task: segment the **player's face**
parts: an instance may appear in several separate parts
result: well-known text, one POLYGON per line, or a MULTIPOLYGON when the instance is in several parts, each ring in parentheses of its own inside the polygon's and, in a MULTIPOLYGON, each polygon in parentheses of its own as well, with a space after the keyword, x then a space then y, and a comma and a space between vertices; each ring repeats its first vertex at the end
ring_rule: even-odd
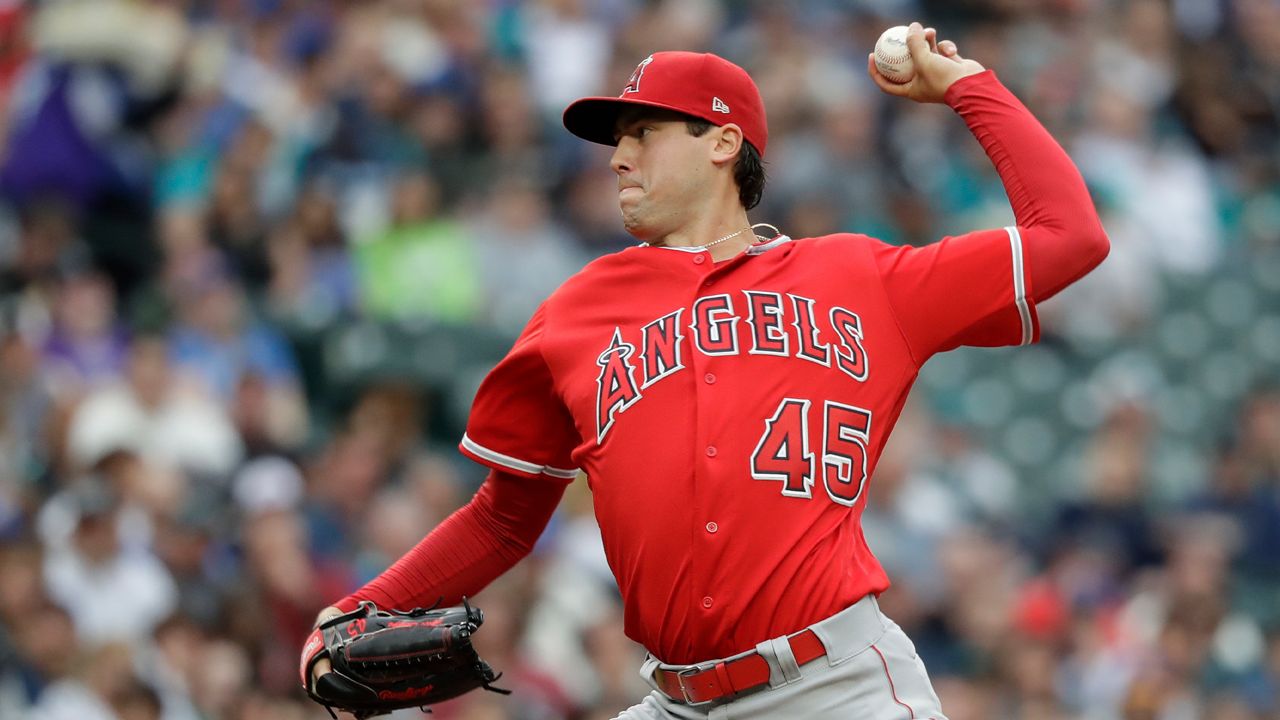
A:
POLYGON ((645 242, 656 242, 688 223, 705 203, 706 190, 713 177, 714 166, 710 159, 715 133, 710 131, 701 137, 691 136, 682 115, 658 110, 640 110, 623 113, 616 127, 618 144, 611 160, 611 167, 618 176, 619 202, 624 226, 632 235, 645 242))

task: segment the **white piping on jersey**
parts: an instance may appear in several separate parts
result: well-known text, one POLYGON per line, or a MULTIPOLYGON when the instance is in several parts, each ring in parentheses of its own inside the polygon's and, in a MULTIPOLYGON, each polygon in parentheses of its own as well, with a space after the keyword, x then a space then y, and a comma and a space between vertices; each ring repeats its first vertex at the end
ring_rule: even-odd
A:
POLYGON ((780 235, 766 242, 749 246, 746 254, 755 255, 761 254, 778 246, 792 241, 788 235, 780 235))
POLYGON ((699 253, 704 251, 702 247, 694 246, 676 246, 652 245, 641 242, 638 247, 650 247, 663 250, 672 250, 693 253, 699 253))
POLYGON ((1012 270, 1014 285, 1014 299, 1022 324, 1022 335, 1020 345, 1027 345, 1031 343, 1034 330, 1029 307, 1026 297, 1022 240, 1017 226, 1007 226, 1005 229, 1010 238, 1012 257, 1012 270))
POLYGON ((530 474, 545 474, 553 477, 565 479, 574 479, 578 474, 578 469, 562 469, 521 460, 489 449, 479 444, 464 434, 461 443, 467 450, 484 459, 511 469, 530 474))

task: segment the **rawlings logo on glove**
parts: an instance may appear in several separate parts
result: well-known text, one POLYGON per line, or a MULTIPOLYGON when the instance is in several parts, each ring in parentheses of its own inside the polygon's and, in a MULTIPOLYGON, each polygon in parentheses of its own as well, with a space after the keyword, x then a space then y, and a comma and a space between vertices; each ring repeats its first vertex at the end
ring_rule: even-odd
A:
POLYGON ((367 600, 352 612, 325 621, 312 632, 303 649, 300 670, 302 684, 311 698, 322 705, 336 718, 334 708, 352 713, 359 720, 399 709, 431 705, 459 696, 478 687, 505 694, 510 692, 490 685, 500 677, 477 654, 470 639, 484 619, 481 611, 468 605, 464 597, 462 607, 419 609, 406 613, 381 610, 367 600), (333 670, 313 679, 312 669, 321 658, 328 658, 333 670))

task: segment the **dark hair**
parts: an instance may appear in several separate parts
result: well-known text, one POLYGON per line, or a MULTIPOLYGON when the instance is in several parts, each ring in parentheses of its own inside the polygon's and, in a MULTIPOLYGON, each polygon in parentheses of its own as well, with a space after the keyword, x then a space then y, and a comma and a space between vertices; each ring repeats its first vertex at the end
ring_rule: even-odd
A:
MULTIPOLYGON (((767 178, 763 160, 759 152, 751 142, 744 140, 743 145, 738 155, 734 169, 734 178, 738 188, 740 201, 745 209, 750 210, 760 202, 767 178)), ((698 118, 686 118, 687 131, 696 138, 702 136, 714 126, 711 122, 698 118)))

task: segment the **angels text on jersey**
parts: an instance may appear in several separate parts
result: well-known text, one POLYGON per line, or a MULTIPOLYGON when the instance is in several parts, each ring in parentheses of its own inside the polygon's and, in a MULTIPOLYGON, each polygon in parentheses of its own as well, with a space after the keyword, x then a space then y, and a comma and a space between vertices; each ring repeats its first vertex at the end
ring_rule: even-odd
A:
POLYGON ((705 356, 771 355, 824 366, 863 383, 867 378, 868 360, 863 344, 862 319, 855 313, 841 306, 822 307, 814 300, 800 295, 757 290, 745 290, 734 294, 724 293, 699 297, 690 308, 681 307, 636 328, 615 327, 607 345, 597 356, 597 444, 602 444, 618 416, 643 398, 647 388, 685 369, 686 352, 696 351, 705 356), (739 332, 739 324, 745 325, 745 332, 739 332))

